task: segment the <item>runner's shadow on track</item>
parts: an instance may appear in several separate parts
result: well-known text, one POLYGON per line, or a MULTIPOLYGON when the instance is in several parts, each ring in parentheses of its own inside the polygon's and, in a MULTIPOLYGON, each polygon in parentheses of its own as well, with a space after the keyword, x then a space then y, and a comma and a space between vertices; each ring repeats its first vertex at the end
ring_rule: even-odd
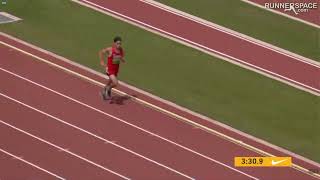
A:
POLYGON ((110 101, 110 104, 124 105, 125 101, 127 101, 131 99, 131 97, 127 95, 122 96, 120 95, 116 95, 112 96, 112 97, 110 101))

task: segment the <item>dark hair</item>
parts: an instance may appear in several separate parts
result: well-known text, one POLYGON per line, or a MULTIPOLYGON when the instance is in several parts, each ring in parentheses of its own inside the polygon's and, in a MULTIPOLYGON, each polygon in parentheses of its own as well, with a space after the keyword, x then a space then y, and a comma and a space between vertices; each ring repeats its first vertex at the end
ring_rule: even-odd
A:
POLYGON ((122 41, 122 38, 120 36, 116 36, 113 40, 114 42, 121 41, 122 41))

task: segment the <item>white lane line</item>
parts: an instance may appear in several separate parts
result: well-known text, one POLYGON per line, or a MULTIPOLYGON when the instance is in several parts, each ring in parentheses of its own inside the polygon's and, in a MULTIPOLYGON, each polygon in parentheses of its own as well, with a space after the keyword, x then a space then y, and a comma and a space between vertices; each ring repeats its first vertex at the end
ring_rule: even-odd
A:
MULTIPOLYGON (((255 152, 264 156, 276 156, 272 154, 261 149, 255 147, 230 136, 198 123, 179 115, 150 103, 141 99, 137 98, 119 90, 115 89, 116 92, 122 95, 125 95, 131 97, 132 99, 149 107, 159 111, 171 117, 173 117, 179 120, 184 123, 187 123, 200 128, 204 131, 217 136, 228 141, 245 148, 253 152, 255 152)), ((34 58, 49 65, 57 68, 70 74, 97 85, 103 88, 104 84, 91 78, 71 70, 67 68, 54 63, 48 60, 42 58, 31 53, 25 51, 9 44, 0 41, 0 43, 17 51, 34 58)), ((319 178, 320 176, 319 174, 314 173, 303 167, 297 164, 293 164, 292 168, 301 172, 308 175, 319 178)), ((86 5, 85 3, 84 6, 86 5)))
MULTIPOLYGON (((122 14, 102 6, 96 4, 86 0, 80 0, 90 5, 104 10, 121 17, 142 25, 148 28, 153 29, 157 31, 183 41, 206 50, 208 51, 224 57, 229 59, 232 60, 227 62, 229 62, 236 61, 242 64, 246 67, 248 66, 256 69, 257 70, 267 73, 274 76, 290 82, 303 87, 312 91, 314 95, 320 96, 320 89, 315 88, 306 84, 302 83, 292 79, 279 74, 263 68, 232 56, 226 54, 208 47, 192 41, 166 31, 135 19, 122 14)), ((305 90, 307 92, 311 92, 309 91, 305 90)), ((78 3, 80 2, 74 1, 78 3)))
MULTIPOLYGON (((242 2, 247 3, 253 6, 259 7, 260 8, 271 12, 276 14, 281 15, 290 19, 292 19, 296 21, 298 21, 305 24, 318 28, 320 28, 320 26, 317 24, 301 19, 290 15, 276 10, 272 9, 265 8, 265 7, 257 3, 247 0, 241 0, 242 2)), ((319 20, 319 17, 318 18, 319 20)))
MULTIPOLYGON (((237 134, 261 144, 288 155, 300 160, 306 162, 315 166, 320 167, 320 165, 317 163, 300 155, 294 153, 282 148, 253 136, 240 131, 218 121, 212 119, 208 117, 192 111, 174 103, 154 95, 130 85, 126 84, 125 82, 119 81, 120 85, 149 97, 165 104, 192 115, 196 117, 207 121, 225 129, 229 131, 234 132, 237 134)), ((16 38, 10 35, 0 32, 0 36, 3 36, 16 42, 22 44, 35 50, 50 56, 58 60, 66 63, 97 76, 100 78, 108 78, 107 76, 100 73, 83 65, 77 63, 66 58, 49 51, 41 48, 29 43, 16 38)), ((130 96, 132 99, 144 105, 145 106, 150 108, 148 102, 142 100, 137 98, 134 98, 127 94, 116 89, 115 90, 118 94, 130 96)), ((159 107, 154 105, 153 108, 161 112, 166 114, 168 113, 163 112, 163 109, 159 107)), ((99 86, 104 84, 97 84, 88 78, 88 81, 99 86)), ((70 73, 73 75, 77 76, 77 74, 70 73)), ((175 117, 179 119, 176 115, 175 117)), ((58 68, 62 69, 59 66, 58 68)), ((200 127, 198 128, 203 130, 200 127)), ((105 11, 102 12, 106 13, 105 11)), ((46 63, 48 62, 43 61, 46 63)), ((258 153, 263 154, 264 153, 258 153)))
MULTIPOLYGON (((70 0, 81 5, 89 8, 117 19, 140 28, 158 35, 184 45, 188 47, 192 48, 217 58, 228 62, 241 67, 252 71, 260 74, 264 76, 278 81, 298 89, 317 96, 320 96, 320 93, 318 93, 312 90, 299 85, 268 73, 255 68, 244 64, 215 53, 199 47, 184 41, 152 29, 140 24, 127 19, 119 16, 107 11, 81 1, 75 0, 70 0)), ((137 98, 133 98, 139 101, 144 101, 142 100, 137 98)), ((301 155, 299 159, 301 159, 301 155)), ((122 84, 124 85, 123 81, 122 84)), ((302 158, 306 159, 305 157, 302 158)), ((248 135, 245 136, 248 137, 248 135)), ((291 154, 293 154, 292 151, 291 154)), ((261 139, 260 142, 262 141, 261 139)))
POLYGON ((152 6, 163 10, 176 15, 187 19, 197 23, 205 26, 219 31, 246 41, 259 46, 292 58, 295 60, 320 68, 320 62, 310 59, 294 53, 265 42, 259 40, 246 35, 219 25, 209 21, 202 19, 198 17, 179 10, 153 0, 138 0, 144 3, 148 4, 152 6))
POLYGON ((28 79, 10 71, 2 68, 0 66, 0 70, 1 70, 12 75, 16 77, 24 80, 32 84, 54 93, 74 102, 86 107, 97 112, 109 117, 134 128, 151 135, 160 139, 176 146, 194 154, 206 159, 217 164, 224 166, 224 167, 237 172, 253 179, 258 179, 258 178, 243 172, 233 167, 223 163, 217 160, 202 154, 196 151, 184 146, 180 144, 163 137, 157 134, 130 123, 122 119, 110 114, 98 109, 91 106, 73 98, 61 93, 49 88, 45 86, 28 79))
MULTIPOLYGON (((2 93, 0 93, 0 95, 10 100, 29 108, 37 112, 47 116, 59 122, 78 130, 93 137, 102 141, 113 145, 123 150, 132 154, 148 161, 166 169, 184 177, 188 179, 194 180, 194 178, 165 165, 151 159, 135 152, 129 149, 119 145, 113 142, 86 130, 74 125, 52 115, 42 111, 29 105, 22 102, 13 98, 2 93)), ((129 179, 129 178, 122 175, 103 166, 93 162, 69 151, 51 143, 41 139, 42 141, 47 143, 61 150, 88 162, 102 169, 110 172, 123 178, 124 179, 129 179)))
MULTIPOLYGON (((109 172, 122 178, 128 180, 130 180, 131 179, 127 177, 122 175, 103 166, 93 162, 87 159, 72 152, 61 147, 43 139, 39 137, 25 131, 16 127, 1 120, 0 119, 0 123, 1 123, 20 132, 29 136, 40 141, 49 145, 56 148, 62 152, 66 152, 66 153, 78 158, 86 162, 104 170, 109 172)), ((24 105, 25 104, 18 101, 12 98, 1 93, 0 94, 0 95, 16 102, 22 105, 24 105)), ((27 107, 29 106, 27 105, 26 105, 27 107)))
MULTIPOLYGON (((66 179, 49 171, 28 161, 24 160, 24 159, 9 152, 0 148, 0 151, 10 156, 23 162, 33 167, 46 173, 51 175, 52 176, 61 180, 66 180, 66 179)), ((1 119, 0 122, 2 122, 1 119)))

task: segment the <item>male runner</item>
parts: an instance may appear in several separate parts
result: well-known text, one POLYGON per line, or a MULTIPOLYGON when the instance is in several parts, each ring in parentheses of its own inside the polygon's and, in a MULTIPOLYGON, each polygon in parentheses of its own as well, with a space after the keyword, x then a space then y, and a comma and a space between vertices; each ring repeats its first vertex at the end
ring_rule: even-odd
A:
POLYGON ((103 49, 99 52, 100 60, 100 64, 106 69, 106 73, 109 77, 109 78, 102 92, 102 96, 104 100, 111 99, 111 89, 117 86, 118 85, 118 81, 117 76, 119 71, 120 63, 120 62, 125 63, 124 56, 124 51, 122 47, 121 46, 122 41, 121 37, 118 36, 114 38, 112 47, 108 47, 103 49), (105 55, 107 55, 107 64, 105 64, 105 55))

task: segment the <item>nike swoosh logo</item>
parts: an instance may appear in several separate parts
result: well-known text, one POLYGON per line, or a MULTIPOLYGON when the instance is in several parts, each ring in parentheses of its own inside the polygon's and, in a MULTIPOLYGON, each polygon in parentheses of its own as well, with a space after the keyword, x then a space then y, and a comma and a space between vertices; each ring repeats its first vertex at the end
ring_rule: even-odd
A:
POLYGON ((276 161, 272 160, 271 164, 272 162, 272 165, 276 165, 281 163, 287 160, 288 159, 284 159, 282 160, 276 161))

